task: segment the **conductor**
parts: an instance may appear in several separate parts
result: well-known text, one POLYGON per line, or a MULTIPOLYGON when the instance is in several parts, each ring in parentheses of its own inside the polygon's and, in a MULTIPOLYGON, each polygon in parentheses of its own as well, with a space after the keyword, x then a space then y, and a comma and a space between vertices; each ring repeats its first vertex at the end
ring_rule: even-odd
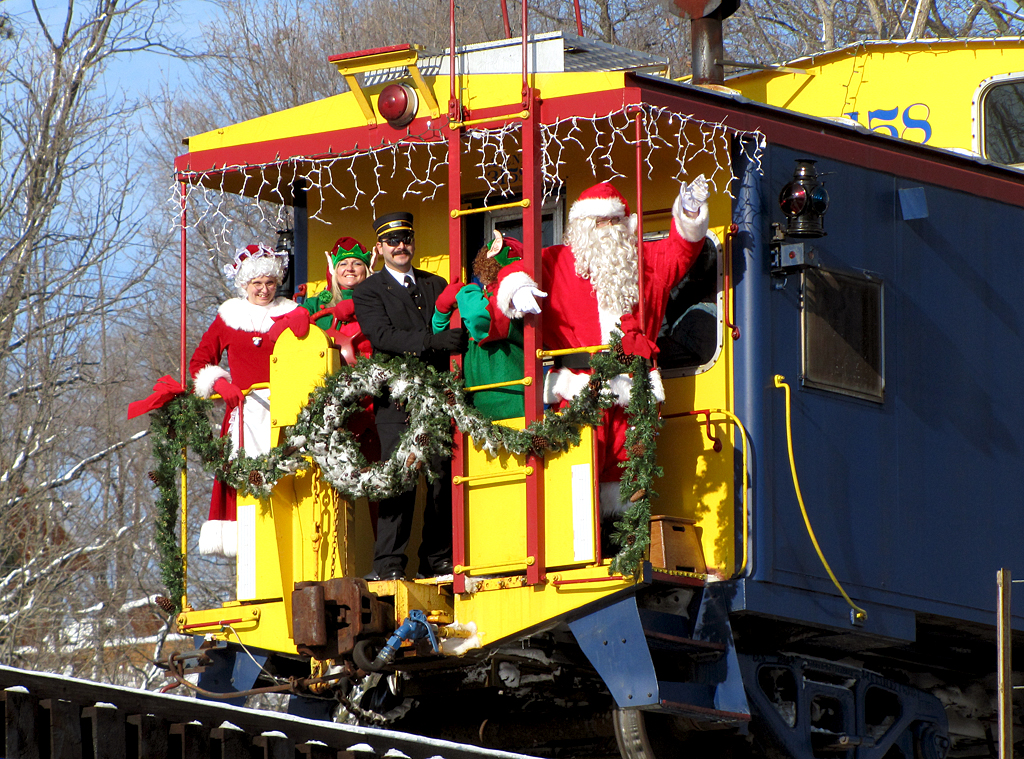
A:
MULTIPOLYGON (((449 354, 465 352, 468 334, 461 328, 448 329, 435 334, 430 327, 435 303, 447 285, 443 278, 412 266, 415 244, 412 213, 398 212, 381 216, 372 223, 377 236, 376 251, 385 263, 382 271, 356 286, 352 294, 356 316, 375 353, 415 356, 442 372, 449 370, 449 354)), ((427 487, 418 577, 434 577, 452 574, 452 542, 450 461, 438 466, 443 476, 427 487)), ((367 578, 386 580, 405 579, 407 559, 405 553, 410 539, 416 496, 415 488, 380 502, 372 574, 367 578)), ((391 457, 409 423, 408 414, 385 393, 373 403, 383 458, 391 457)))

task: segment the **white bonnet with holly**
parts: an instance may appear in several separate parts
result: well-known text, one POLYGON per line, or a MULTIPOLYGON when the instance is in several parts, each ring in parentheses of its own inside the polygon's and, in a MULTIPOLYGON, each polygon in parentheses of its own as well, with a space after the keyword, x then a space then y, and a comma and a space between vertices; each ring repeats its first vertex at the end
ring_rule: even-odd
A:
POLYGON ((237 249, 233 262, 224 266, 224 274, 234 282, 240 296, 244 297, 246 293, 246 286, 254 279, 264 276, 269 276, 274 278, 279 286, 283 283, 284 277, 287 267, 287 251, 275 251, 260 242, 237 249))

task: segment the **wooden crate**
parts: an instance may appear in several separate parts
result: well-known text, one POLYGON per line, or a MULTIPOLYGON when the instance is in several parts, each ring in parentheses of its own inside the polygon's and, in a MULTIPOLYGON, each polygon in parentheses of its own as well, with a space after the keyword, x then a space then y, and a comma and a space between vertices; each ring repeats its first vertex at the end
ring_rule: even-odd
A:
POLYGON ((701 541, 701 530, 692 519, 669 516, 652 516, 650 520, 651 537, 650 558, 653 567, 679 571, 693 572, 703 574, 707 572, 701 541))

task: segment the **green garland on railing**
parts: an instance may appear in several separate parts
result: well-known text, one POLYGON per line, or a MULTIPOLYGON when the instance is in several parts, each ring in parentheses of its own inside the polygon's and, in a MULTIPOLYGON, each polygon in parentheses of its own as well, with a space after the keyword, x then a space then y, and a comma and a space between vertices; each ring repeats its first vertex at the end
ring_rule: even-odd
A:
POLYGON ((580 442, 580 427, 600 424, 604 410, 616 402, 608 383, 613 377, 630 371, 634 378, 627 412, 630 422, 626 440, 629 454, 622 480, 622 492, 631 502, 612 537, 622 548, 612 561, 611 571, 633 576, 649 544, 650 499, 655 495, 652 484, 661 473, 655 462, 656 437, 659 421, 646 364, 642 358, 625 356, 617 339, 610 353, 592 356, 592 379, 563 411, 550 410, 522 431, 498 424, 468 403, 460 375, 440 372, 414 358, 375 356, 344 367, 325 378, 323 386, 316 388, 282 445, 259 457, 231 456, 228 439, 218 437, 209 421, 213 403, 189 393, 177 396, 153 414, 154 452, 158 468, 150 474, 159 491, 157 530, 161 572, 172 599, 180 600, 183 588, 183 567, 175 530, 178 520, 178 474, 185 463, 182 451, 187 447, 197 455, 205 470, 243 494, 266 498, 280 477, 307 467, 309 457, 319 465, 326 480, 345 497, 380 500, 412 488, 421 472, 432 480, 441 475, 437 463, 451 456, 454 428, 471 436, 477 446, 495 456, 500 448, 519 455, 567 450, 580 442), (348 425, 351 416, 365 411, 363 398, 381 395, 385 390, 409 412, 410 423, 391 459, 381 462, 366 462, 348 425))
POLYGON ((661 425, 646 363, 640 356, 633 356, 631 363, 632 383, 629 402, 626 411, 630 423, 626 433, 627 458, 621 482, 621 495, 631 503, 627 510, 615 524, 616 530, 610 537, 621 549, 612 561, 610 569, 628 576, 634 575, 641 564, 650 544, 650 503, 657 495, 653 488, 654 480, 662 476, 663 470, 656 464, 656 438, 661 425))

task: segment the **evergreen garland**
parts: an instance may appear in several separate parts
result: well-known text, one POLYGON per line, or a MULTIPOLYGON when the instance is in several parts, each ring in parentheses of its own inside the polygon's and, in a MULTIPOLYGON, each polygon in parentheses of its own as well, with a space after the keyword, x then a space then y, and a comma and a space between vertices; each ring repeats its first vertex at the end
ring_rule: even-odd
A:
POLYGON ((657 430, 660 424, 646 363, 641 357, 625 355, 617 338, 610 353, 593 355, 591 381, 564 410, 548 409, 542 418, 519 431, 497 423, 468 403, 460 375, 439 372, 415 358, 380 356, 359 359, 355 366, 343 366, 316 388, 282 445, 261 456, 232 455, 228 438, 219 438, 209 420, 212 402, 188 393, 177 396, 153 414, 154 452, 158 468, 150 475, 159 490, 157 532, 161 572, 171 598, 179 604, 183 589, 183 566, 175 528, 179 518, 178 475, 185 463, 183 451, 186 447, 196 453, 205 470, 242 493, 264 499, 281 477, 307 467, 308 458, 318 463, 326 480, 346 498, 384 499, 412 488, 421 472, 434 481, 440 474, 437 464, 451 456, 455 428, 472 437, 476 446, 495 456, 501 448, 518 455, 567 450, 580 442, 580 428, 600 424, 604 411, 616 402, 608 383, 616 376, 628 372, 634 377, 626 413, 630 423, 626 438, 629 456, 622 479, 622 494, 632 502, 611 538, 622 548, 613 560, 609 571, 632 576, 640 565, 649 544, 650 499, 654 497, 653 480, 662 474, 655 461, 657 430), (383 395, 385 391, 409 413, 410 423, 392 457, 384 462, 367 462, 348 426, 348 419, 364 410, 363 398, 383 395))
POLYGON ((627 510, 615 524, 616 530, 610 538, 621 547, 619 552, 613 559, 609 570, 629 576, 634 575, 642 563, 650 543, 650 503, 657 495, 653 488, 654 480, 662 476, 663 470, 656 464, 656 439, 661 423, 652 390, 649 372, 645 360, 639 356, 633 356, 631 362, 632 384, 626 413, 630 423, 626 433, 627 461, 622 465, 624 470, 621 482, 621 495, 631 503, 627 510))

